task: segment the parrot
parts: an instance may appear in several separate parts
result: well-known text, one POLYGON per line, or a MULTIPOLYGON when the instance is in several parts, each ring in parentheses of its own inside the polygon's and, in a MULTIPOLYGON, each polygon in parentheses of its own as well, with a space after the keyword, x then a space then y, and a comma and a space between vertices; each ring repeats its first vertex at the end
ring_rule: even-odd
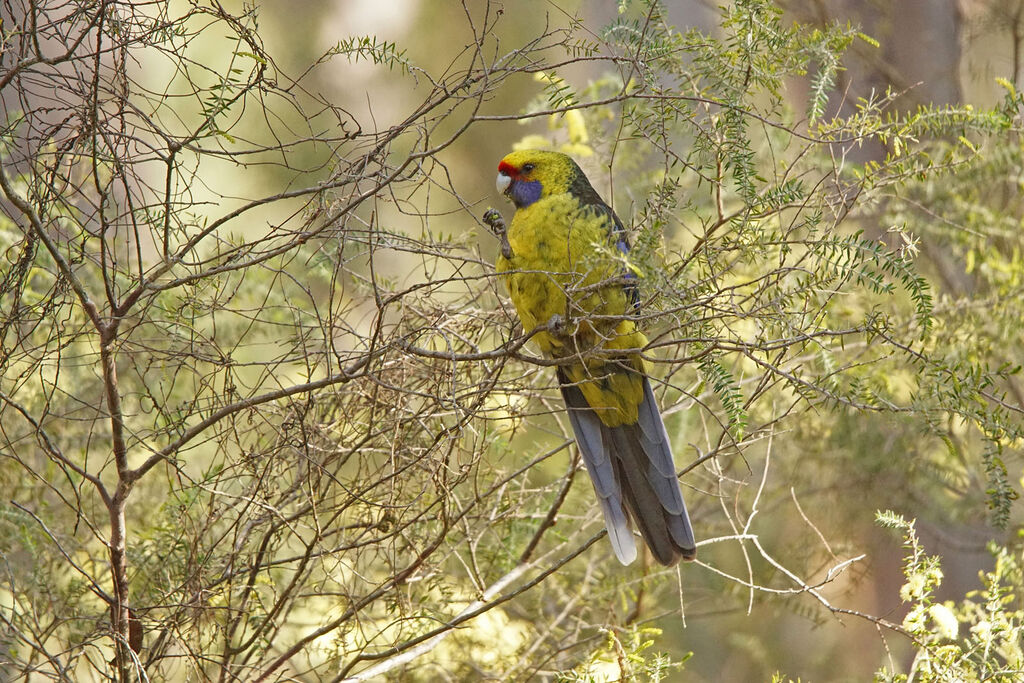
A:
POLYGON ((648 378, 651 363, 640 354, 649 342, 632 317, 639 309, 638 274, 628 261, 630 247, 625 228, 611 208, 601 199, 577 163, 565 153, 542 150, 518 150, 507 155, 498 163, 497 190, 513 202, 516 211, 503 236, 502 252, 496 260, 496 272, 507 290, 522 325, 546 357, 558 360, 557 377, 575 439, 596 493, 614 554, 626 566, 638 557, 630 520, 635 524, 657 563, 670 567, 696 558, 696 543, 676 472, 669 439, 648 378))

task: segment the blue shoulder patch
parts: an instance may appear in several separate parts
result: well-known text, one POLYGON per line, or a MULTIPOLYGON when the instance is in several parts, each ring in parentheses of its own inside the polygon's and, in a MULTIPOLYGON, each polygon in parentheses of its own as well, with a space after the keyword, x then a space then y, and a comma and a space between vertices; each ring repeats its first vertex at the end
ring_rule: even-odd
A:
MULTIPOLYGON (((639 298, 639 282, 636 274, 631 268, 625 268, 622 272, 622 277, 627 281, 623 286, 629 298, 634 313, 639 312, 640 299, 639 298)), ((616 239, 615 246, 620 253, 627 257, 630 252, 630 247, 625 229, 613 212, 608 209, 609 213, 613 222, 612 233, 613 238, 616 239)))

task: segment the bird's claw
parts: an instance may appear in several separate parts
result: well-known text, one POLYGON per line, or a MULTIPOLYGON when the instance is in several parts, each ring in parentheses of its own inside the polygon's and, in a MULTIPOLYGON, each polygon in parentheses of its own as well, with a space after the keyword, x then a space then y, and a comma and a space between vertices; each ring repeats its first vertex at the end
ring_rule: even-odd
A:
POLYGON ((566 330, 566 320, 559 314, 553 314, 546 323, 546 328, 549 333, 556 335, 560 335, 566 330))
POLYGON ((510 260, 513 258, 513 252, 507 237, 507 228, 503 218, 500 213, 496 209, 490 208, 484 212, 482 219, 484 223, 490 230, 500 241, 501 254, 505 259, 510 260))
POLYGON ((493 208, 488 208, 484 213, 482 218, 485 224, 493 230, 496 233, 505 231, 504 221, 499 211, 493 208))

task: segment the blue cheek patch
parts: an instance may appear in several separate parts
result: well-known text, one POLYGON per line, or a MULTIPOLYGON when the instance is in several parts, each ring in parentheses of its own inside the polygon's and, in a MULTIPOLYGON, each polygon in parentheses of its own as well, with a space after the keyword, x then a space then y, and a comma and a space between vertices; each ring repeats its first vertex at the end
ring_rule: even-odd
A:
POLYGON ((542 186, 540 181, 529 181, 517 180, 513 186, 511 196, 514 203, 517 208, 524 208, 534 203, 540 199, 542 191, 542 186))

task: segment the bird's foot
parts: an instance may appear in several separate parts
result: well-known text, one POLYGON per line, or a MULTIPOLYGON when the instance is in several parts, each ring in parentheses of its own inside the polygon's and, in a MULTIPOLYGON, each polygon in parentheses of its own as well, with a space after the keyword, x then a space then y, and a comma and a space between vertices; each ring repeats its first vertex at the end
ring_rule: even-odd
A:
POLYGON ((484 223, 496 234, 503 233, 505 232, 505 225, 504 220, 499 211, 493 208, 488 208, 484 213, 482 218, 484 223))
POLYGON ((490 230, 500 241, 501 254, 505 259, 510 260, 513 258, 513 252, 507 237, 507 228, 504 220, 500 213, 496 209, 490 208, 484 212, 482 219, 484 223, 490 230))
POLYGON ((565 333, 567 325, 566 324, 566 320, 559 314, 553 314, 546 323, 546 328, 549 333, 557 336, 561 336, 565 333))

